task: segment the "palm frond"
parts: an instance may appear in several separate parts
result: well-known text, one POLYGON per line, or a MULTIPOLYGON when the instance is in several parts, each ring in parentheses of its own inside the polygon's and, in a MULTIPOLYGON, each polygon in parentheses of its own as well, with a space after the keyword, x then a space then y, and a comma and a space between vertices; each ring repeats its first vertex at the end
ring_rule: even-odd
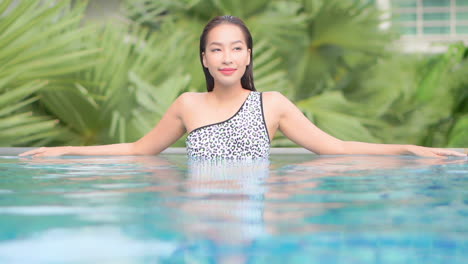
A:
POLYGON ((347 101, 340 92, 327 92, 320 95, 308 98, 297 103, 298 107, 304 112, 306 116, 320 128, 332 135, 343 140, 347 140, 371 142, 380 142, 380 140, 369 131, 368 126, 381 127, 385 125, 383 122, 366 117, 361 110, 362 108, 357 104, 347 101))
MULTIPOLYGON (((135 141, 149 131, 157 122, 170 105, 181 92, 188 89, 190 76, 182 71, 180 65, 184 65, 185 53, 174 49, 175 45, 183 45, 188 41, 183 29, 170 28, 150 33, 147 28, 131 23, 109 23, 100 26, 100 35, 91 36, 85 40, 90 49, 101 49, 99 63, 93 67, 81 72, 79 79, 74 86, 60 89, 50 89, 43 93, 42 102, 46 105, 47 109, 62 121, 61 125, 68 130, 70 134, 80 135, 80 145, 135 141)), ((70 142, 61 142, 62 145, 70 142)))
POLYGON ((453 66, 459 65, 463 58, 465 48, 463 43, 457 43, 449 46, 448 51, 439 56, 434 58, 429 61, 427 66, 423 68, 421 73, 424 77, 418 87, 416 94, 416 99, 419 101, 429 101, 441 95, 446 93, 446 90, 440 88, 443 84, 447 82, 447 73, 451 71, 455 67, 453 66))
POLYGON ((48 142, 63 131, 57 128, 57 120, 42 113, 38 115, 34 107, 41 98, 38 94, 41 90, 51 86, 55 82, 54 78, 60 78, 89 66, 93 61, 93 56, 98 52, 94 50, 86 50, 76 44, 76 41, 90 33, 89 29, 78 29, 84 5, 79 4, 70 9, 70 1, 51 1, 46 4, 41 1, 25 0, 16 2, 3 0, 0 4, 0 109, 0 145, 5 146, 34 145, 41 142, 48 142))
POLYGON ((468 114, 465 114, 458 119, 450 132, 449 136, 448 137, 448 142, 447 146, 450 147, 467 147, 468 145, 468 139, 467 135, 468 127, 468 114))
POLYGON ((376 57, 382 56, 385 47, 391 38, 391 34, 379 29, 381 20, 377 9, 364 3, 364 1, 311 1, 305 3, 306 10, 315 10, 308 14, 306 34, 308 41, 302 52, 292 57, 288 63, 294 82, 298 87, 295 98, 303 98, 318 94, 327 89, 334 89, 337 83, 348 76, 353 68, 361 68, 374 63, 376 57))

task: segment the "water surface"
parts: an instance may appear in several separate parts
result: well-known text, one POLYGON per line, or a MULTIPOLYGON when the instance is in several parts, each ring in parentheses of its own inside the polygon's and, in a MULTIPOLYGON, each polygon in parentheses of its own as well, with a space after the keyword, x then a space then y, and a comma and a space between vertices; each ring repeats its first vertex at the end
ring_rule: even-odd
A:
POLYGON ((250 161, 188 161, 184 155, 164 155, 156 157, 84 157, 34 158, 0 157, 0 263, 269 263, 468 263, 468 161, 464 158, 437 159, 397 156, 349 156, 273 155, 270 160, 250 161))

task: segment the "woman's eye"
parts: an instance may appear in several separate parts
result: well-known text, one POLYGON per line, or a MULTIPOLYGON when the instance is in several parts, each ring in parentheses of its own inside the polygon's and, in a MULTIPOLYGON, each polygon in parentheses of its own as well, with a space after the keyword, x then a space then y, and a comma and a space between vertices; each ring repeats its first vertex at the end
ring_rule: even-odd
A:
POLYGON ((217 52, 221 50, 219 49, 213 49, 210 51, 215 52, 217 52))
POLYGON ((233 49, 239 51, 243 49, 241 47, 237 47, 233 49))

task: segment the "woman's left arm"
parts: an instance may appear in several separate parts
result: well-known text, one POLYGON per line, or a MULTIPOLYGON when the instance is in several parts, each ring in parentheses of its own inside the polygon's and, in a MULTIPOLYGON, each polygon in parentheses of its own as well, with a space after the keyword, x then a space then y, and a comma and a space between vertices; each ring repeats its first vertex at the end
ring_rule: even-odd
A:
POLYGON ((274 104, 277 108, 275 110, 278 117, 278 129, 287 137, 297 144, 315 153, 323 155, 352 154, 379 155, 413 155, 433 157, 450 156, 466 156, 466 154, 454 151, 444 149, 424 147, 412 145, 384 144, 378 144, 349 141, 343 141, 332 136, 324 132, 307 119, 304 115, 291 101, 281 94, 275 92, 273 98, 274 104))

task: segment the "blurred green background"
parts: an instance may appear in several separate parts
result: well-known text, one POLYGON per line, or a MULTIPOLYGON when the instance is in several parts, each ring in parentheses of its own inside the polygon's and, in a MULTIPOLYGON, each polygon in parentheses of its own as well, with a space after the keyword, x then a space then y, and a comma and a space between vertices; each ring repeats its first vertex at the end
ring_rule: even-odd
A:
MULTIPOLYGON (((404 31, 393 22, 389 28, 381 25, 396 19, 377 7, 375 1, 309 0, 160 0, 66 1, 1 0, 0 5, 0 146, 34 146, 89 145, 134 141, 152 129, 177 95, 187 91, 205 91, 205 81, 197 53, 199 36, 205 24, 215 15, 237 15, 246 22, 254 37, 254 76, 258 91, 279 91, 295 102, 307 117, 323 130, 341 139, 381 143, 399 143, 441 147, 468 147, 468 49, 461 41, 444 44, 444 53, 407 53, 396 44, 404 31)), ((272 143, 274 147, 295 146, 279 132, 272 143)), ((184 137, 173 146, 184 147, 184 137)))

